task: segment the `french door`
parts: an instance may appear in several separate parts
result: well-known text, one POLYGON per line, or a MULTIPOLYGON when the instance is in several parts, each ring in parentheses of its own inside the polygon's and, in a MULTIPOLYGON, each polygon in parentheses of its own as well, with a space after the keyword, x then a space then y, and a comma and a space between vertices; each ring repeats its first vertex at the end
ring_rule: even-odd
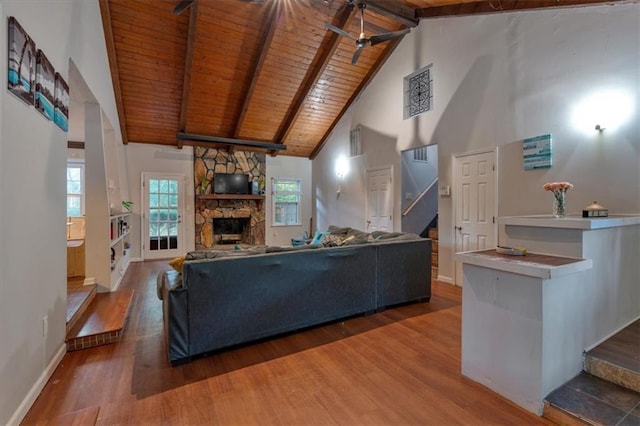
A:
POLYGON ((184 175, 143 173, 142 179, 143 189, 143 251, 145 259, 156 259, 176 257, 184 253, 184 231, 182 221, 184 206, 184 183, 185 179, 184 175))

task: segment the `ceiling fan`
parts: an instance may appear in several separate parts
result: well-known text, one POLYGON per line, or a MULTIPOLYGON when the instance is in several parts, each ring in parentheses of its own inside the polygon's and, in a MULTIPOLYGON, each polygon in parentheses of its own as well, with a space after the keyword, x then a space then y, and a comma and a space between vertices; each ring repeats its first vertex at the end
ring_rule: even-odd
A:
POLYGON ((411 31, 409 28, 397 31, 384 33, 373 35, 367 38, 364 32, 364 11, 366 7, 366 1, 360 1, 357 5, 361 12, 360 25, 361 29, 359 37, 356 37, 340 28, 328 23, 325 24, 325 28, 330 30, 340 35, 354 40, 356 45, 357 49, 354 53, 352 60, 352 65, 356 64, 364 48, 368 45, 374 46, 379 43, 403 36, 411 31))

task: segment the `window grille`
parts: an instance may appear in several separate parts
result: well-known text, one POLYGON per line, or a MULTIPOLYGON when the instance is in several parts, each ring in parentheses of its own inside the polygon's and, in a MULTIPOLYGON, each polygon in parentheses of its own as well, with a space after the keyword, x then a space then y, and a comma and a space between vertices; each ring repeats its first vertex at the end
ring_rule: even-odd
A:
POLYGON ((409 75, 404 78, 404 119, 410 118, 431 110, 432 108, 433 93, 432 64, 431 64, 409 75))

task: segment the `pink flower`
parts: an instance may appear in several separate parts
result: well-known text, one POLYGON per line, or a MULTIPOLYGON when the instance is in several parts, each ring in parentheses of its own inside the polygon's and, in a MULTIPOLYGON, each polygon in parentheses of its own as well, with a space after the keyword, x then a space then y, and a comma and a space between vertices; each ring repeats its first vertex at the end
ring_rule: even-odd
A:
POLYGON ((572 184, 568 182, 553 182, 549 183, 545 183, 543 186, 544 191, 545 190, 555 192, 553 193, 560 192, 565 192, 569 189, 573 189, 573 184, 572 184))

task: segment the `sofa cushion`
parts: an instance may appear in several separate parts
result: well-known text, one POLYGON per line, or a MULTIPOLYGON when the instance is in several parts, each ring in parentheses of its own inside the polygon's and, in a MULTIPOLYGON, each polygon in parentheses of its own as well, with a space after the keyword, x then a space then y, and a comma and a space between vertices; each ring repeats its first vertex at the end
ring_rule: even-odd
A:
POLYGON ((308 245, 292 246, 269 246, 265 248, 265 253, 273 253, 284 252, 299 251, 319 248, 324 246, 321 244, 306 244, 308 245))
POLYGON ((232 257, 240 257, 266 253, 265 252, 265 247, 253 247, 248 249, 234 250, 198 250, 189 252, 186 256, 186 260, 197 260, 210 259, 232 257))

